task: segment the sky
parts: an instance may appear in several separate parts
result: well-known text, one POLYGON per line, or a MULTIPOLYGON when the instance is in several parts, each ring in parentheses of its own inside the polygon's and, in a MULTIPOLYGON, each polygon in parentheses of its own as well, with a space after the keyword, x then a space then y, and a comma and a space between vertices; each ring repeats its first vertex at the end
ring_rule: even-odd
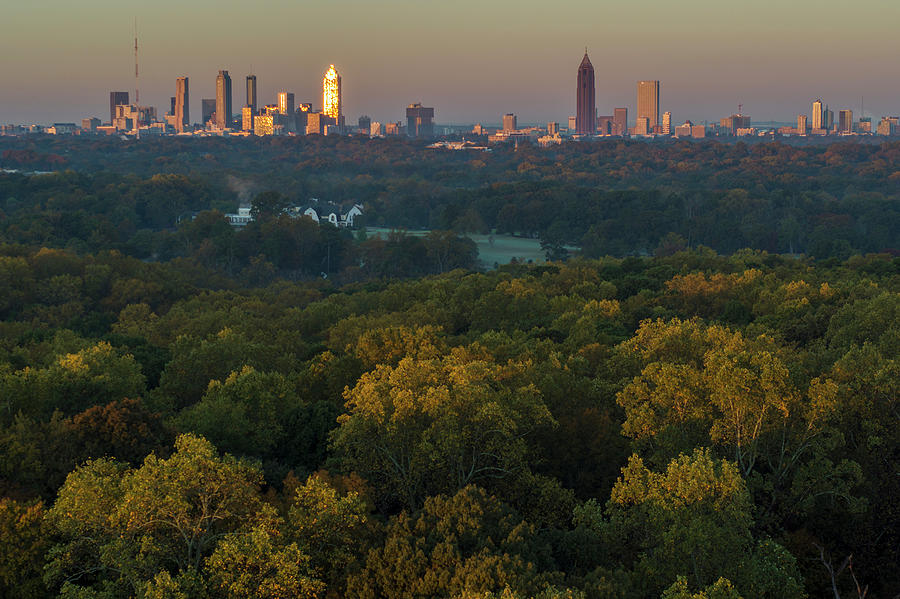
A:
POLYGON ((109 90, 134 90, 134 20, 137 16, 140 53, 140 101, 165 114, 178 76, 189 76, 192 121, 199 121, 201 98, 214 98, 217 70, 228 69, 233 79, 235 113, 244 102, 244 78, 250 71, 257 75, 260 103, 274 103, 277 91, 293 91, 297 101, 320 107, 322 75, 333 62, 342 76, 343 112, 350 123, 363 113, 380 122, 404 120, 405 106, 413 101, 434 107, 436 123, 499 123, 504 112, 517 113, 519 123, 563 122, 575 111, 576 72, 586 46, 596 72, 598 113, 604 115, 623 105, 634 119, 637 80, 660 79, 660 110, 673 112, 673 123, 715 121, 742 108, 755 121, 794 121, 818 96, 835 111, 849 107, 857 118, 864 98, 866 116, 900 115, 900 78, 898 74, 900 3, 896 0, 753 0, 693 0, 669 1, 543 0, 326 0, 158 0, 152 3, 123 0, 6 0, 0 7, 0 123, 77 122, 92 115, 107 121, 109 90))

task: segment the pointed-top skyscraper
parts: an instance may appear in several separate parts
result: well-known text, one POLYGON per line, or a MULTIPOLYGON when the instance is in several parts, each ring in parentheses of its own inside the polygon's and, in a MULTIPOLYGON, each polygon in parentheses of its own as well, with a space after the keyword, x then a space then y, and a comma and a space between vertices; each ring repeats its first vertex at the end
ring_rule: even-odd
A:
POLYGON ((578 69, 577 80, 576 113, 576 133, 584 135, 594 135, 596 130, 595 86, 594 77, 594 70, 586 51, 578 69))

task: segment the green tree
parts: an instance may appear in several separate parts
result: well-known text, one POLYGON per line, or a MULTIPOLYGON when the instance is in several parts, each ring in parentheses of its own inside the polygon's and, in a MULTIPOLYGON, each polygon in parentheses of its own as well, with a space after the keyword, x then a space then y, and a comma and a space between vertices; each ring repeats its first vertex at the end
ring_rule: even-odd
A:
POLYGON ((536 388, 524 381, 525 364, 497 365, 477 347, 466 349, 458 348, 442 359, 401 359, 397 366, 381 366, 362 376, 355 386, 345 392, 347 413, 340 418, 340 426, 332 434, 332 443, 347 468, 359 472, 381 491, 379 499, 382 506, 397 502, 414 509, 425 496, 440 492, 453 492, 471 483, 509 477, 529 468, 529 447, 525 437, 537 427, 553 425, 553 421, 536 388))
POLYGON ((108 459, 94 460, 70 473, 46 519, 60 541, 51 551, 46 577, 49 586, 58 588, 67 582, 69 587, 111 588, 125 595, 141 593, 163 571, 177 575, 201 571, 204 560, 212 554, 220 540, 228 534, 252 529, 261 516, 259 489, 262 479, 257 469, 229 456, 220 457, 210 443, 199 437, 183 435, 176 440, 174 454, 166 460, 151 454, 140 468, 132 469, 108 459))

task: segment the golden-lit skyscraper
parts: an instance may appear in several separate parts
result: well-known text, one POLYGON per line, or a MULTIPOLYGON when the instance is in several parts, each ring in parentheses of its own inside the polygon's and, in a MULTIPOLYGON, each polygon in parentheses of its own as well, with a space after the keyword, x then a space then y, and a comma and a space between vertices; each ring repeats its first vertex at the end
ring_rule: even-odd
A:
POLYGON ((293 93, 283 91, 278 93, 277 98, 278 112, 283 115, 293 115, 295 110, 294 107, 295 101, 295 97, 293 93))
POLYGON ((672 114, 668 111, 663 113, 662 122, 661 133, 664 135, 669 135, 672 133, 671 120, 672 114))
POLYGON ((824 126, 824 105, 820 98, 812 103, 812 113, 811 117, 813 129, 822 129, 824 126))
POLYGON ((175 104, 173 112, 176 132, 182 133, 184 129, 190 125, 189 106, 189 81, 188 77, 178 77, 176 80, 176 89, 175 104))
POLYGON ((336 122, 339 122, 342 108, 341 91, 341 78, 332 63, 327 71, 323 79, 323 113, 327 116, 334 118, 336 122))
POLYGON ((651 133, 659 124, 659 80, 651 81, 639 81, 637 87, 637 118, 648 118, 651 133))

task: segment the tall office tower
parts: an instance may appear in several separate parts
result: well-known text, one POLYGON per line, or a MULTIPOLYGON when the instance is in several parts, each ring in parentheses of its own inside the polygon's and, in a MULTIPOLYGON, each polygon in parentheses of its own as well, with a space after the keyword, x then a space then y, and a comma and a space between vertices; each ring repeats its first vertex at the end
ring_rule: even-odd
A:
POLYGON ((110 124, 117 118, 115 106, 119 105, 129 105, 129 92, 125 91, 114 91, 110 93, 110 124))
POLYGON ((177 97, 174 96, 170 97, 170 110, 169 114, 174 115, 175 113, 176 102, 176 98, 177 97))
POLYGON ((189 81, 188 77, 178 77, 176 80, 176 89, 175 106, 173 112, 175 116, 175 127, 177 132, 182 133, 185 128, 190 126, 189 103, 189 81))
POLYGON ((638 116, 636 120, 636 125, 634 129, 634 135, 648 135, 653 132, 650 126, 650 121, 649 117, 638 116))
POLYGON ((852 132, 853 126, 853 115, 852 110, 845 109, 839 111, 839 132, 847 134, 852 132))
POLYGON ((639 81, 637 85, 637 118, 649 118, 649 123, 650 131, 653 131, 659 123, 659 80, 651 81, 639 81))
POLYGON ((278 112, 283 115, 293 115, 295 111, 295 97, 293 93, 285 92, 279 92, 277 96, 278 112))
POLYGON ((247 131, 254 131, 254 124, 255 112, 252 107, 248 106, 244 106, 241 113, 242 115, 242 130, 247 131))
POLYGON ((823 115, 823 127, 829 132, 833 130, 834 126, 834 112, 829 109, 827 105, 826 106, 823 115))
POLYGON ((812 103, 812 113, 811 117, 812 123, 812 129, 822 129, 824 126, 824 106, 820 98, 812 103))
POLYGON ((365 115, 358 117, 358 131, 367 134, 370 132, 371 126, 371 118, 365 115))
POLYGON ((559 122, 548 122, 547 127, 547 134, 551 136, 557 136, 559 133, 559 122))
POLYGON ((407 136, 417 138, 431 138, 433 135, 433 126, 434 108, 424 107, 419 103, 409 104, 406 110, 407 122, 407 136))
POLYGON ((797 135, 808 135, 808 120, 806 115, 800 114, 797 118, 797 135))
POLYGON ((613 125, 613 134, 619 136, 626 136, 628 131, 627 122, 627 108, 614 108, 613 125))
POLYGON ((663 113, 662 122, 661 133, 664 135, 671 135, 671 120, 672 114, 668 111, 663 113))
POLYGON ((251 74, 246 77, 246 102, 245 106, 249 106, 254 114, 257 112, 257 80, 256 76, 251 74))
POLYGON ((596 130, 596 114, 594 70, 586 51, 578 68, 577 78, 575 133, 583 135, 594 135, 596 130))
POLYGON ((232 82, 227 70, 220 70, 216 80, 216 125, 218 129, 223 130, 232 126, 232 82))
POLYGON ((201 106, 202 124, 205 125, 209 121, 216 110, 216 99, 201 99, 201 106))
POLYGON ((332 117, 338 122, 341 116, 342 106, 341 83, 341 78, 332 63, 324 76, 323 81, 323 113, 327 116, 332 117))
POLYGON ((509 132, 517 130, 517 115, 510 113, 508 113, 503 116, 502 121, 502 127, 504 132, 509 132))

